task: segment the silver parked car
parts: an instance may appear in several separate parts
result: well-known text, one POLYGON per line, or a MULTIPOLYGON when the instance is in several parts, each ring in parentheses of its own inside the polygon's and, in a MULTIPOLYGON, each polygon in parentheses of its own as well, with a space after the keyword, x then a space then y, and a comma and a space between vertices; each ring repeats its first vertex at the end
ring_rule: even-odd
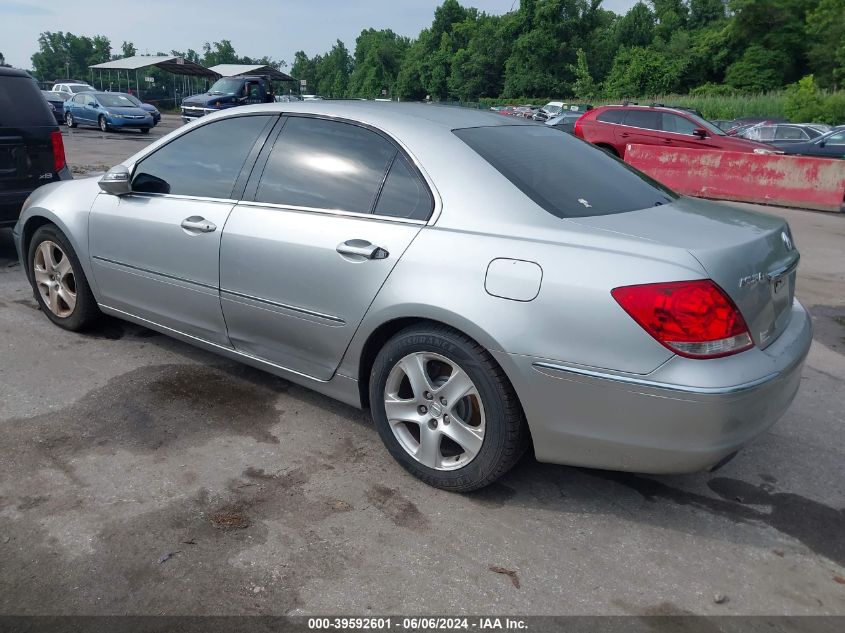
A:
POLYGON ((531 442, 540 461, 652 473, 687 472, 710 468, 726 460, 781 416, 795 395, 812 335, 810 316, 794 297, 798 253, 784 220, 678 196, 599 149, 554 128, 478 111, 420 104, 320 101, 242 107, 211 115, 175 131, 114 168, 99 180, 83 179, 41 187, 28 200, 13 234, 21 261, 45 315, 57 325, 74 331, 90 326, 101 312, 131 321, 274 373, 354 406, 370 407, 379 433, 391 454, 410 472, 431 485, 462 492, 487 485, 508 470, 531 442))

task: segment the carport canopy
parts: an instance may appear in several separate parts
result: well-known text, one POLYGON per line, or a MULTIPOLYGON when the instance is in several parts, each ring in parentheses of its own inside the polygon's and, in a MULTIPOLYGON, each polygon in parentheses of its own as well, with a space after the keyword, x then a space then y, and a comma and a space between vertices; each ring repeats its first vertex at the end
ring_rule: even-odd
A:
POLYGON ((253 74, 269 76, 272 80, 283 81, 296 81, 293 77, 271 66, 267 65, 237 64, 219 64, 208 69, 219 75, 225 77, 253 74))
POLYGON ((214 78, 218 76, 217 72, 184 58, 172 56, 144 56, 134 56, 93 65, 88 68, 99 70, 136 71, 144 67, 155 66, 171 74, 214 78))

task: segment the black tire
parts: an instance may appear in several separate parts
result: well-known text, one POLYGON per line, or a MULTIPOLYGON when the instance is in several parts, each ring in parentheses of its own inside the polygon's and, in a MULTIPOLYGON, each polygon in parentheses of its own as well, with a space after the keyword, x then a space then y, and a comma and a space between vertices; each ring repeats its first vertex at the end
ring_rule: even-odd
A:
POLYGON ((435 324, 420 324, 403 329, 387 342, 377 355, 371 372, 369 385, 371 413, 381 438, 390 453, 408 472, 431 486, 455 492, 467 492, 485 487, 503 475, 515 465, 528 447, 529 433, 521 406, 510 382, 503 371, 488 352, 474 340, 449 327, 435 324), (438 470, 424 465, 403 448, 391 429, 384 406, 384 394, 390 372, 401 359, 415 352, 433 352, 458 364, 474 383, 480 397, 486 417, 484 438, 480 449, 473 459, 464 466, 454 470, 438 470))
POLYGON ((149 134, 151 128, 141 128, 140 130, 142 134, 149 134))
POLYGON ((65 116, 65 121, 66 125, 70 128, 74 128, 77 127, 77 124, 72 114, 73 113, 67 112, 65 116))
POLYGON ((98 119, 99 129, 103 132, 108 132, 109 130, 109 126, 105 117, 106 116, 100 115, 98 119))
POLYGON ((28 275, 35 298, 44 314, 57 326, 72 331, 81 331, 89 328, 95 324, 102 315, 85 276, 83 269, 77 256, 64 234, 53 223, 42 226, 36 230, 29 244, 27 265, 28 275), (34 262, 37 247, 46 241, 50 241, 59 245, 70 261, 76 293, 76 304, 72 312, 67 317, 61 317, 53 313, 44 300, 36 283, 34 262))

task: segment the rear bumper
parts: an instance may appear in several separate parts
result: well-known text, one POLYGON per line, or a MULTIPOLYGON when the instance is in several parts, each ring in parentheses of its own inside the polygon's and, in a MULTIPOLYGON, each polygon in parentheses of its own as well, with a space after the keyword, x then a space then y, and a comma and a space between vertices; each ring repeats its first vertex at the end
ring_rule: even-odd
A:
POLYGON ((510 376, 523 405, 530 427, 538 461, 647 473, 684 473, 709 469, 773 425, 791 404, 800 384, 802 367, 812 341, 812 324, 808 313, 796 300, 788 329, 765 350, 755 349, 730 357, 703 361, 674 357, 649 376, 622 375, 593 368, 574 367, 546 359, 497 353, 493 354, 510 376))

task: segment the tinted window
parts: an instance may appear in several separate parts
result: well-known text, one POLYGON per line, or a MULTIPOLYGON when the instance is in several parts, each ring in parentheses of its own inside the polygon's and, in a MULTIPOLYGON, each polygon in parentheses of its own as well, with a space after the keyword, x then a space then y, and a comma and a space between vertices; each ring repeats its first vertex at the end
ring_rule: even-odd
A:
POLYGON ((256 194, 256 201, 295 206, 342 210, 365 213, 372 212, 376 196, 388 167, 396 152, 392 144, 378 134, 359 126, 340 122, 302 117, 291 117, 287 121, 270 154, 256 194))
POLYGON ((601 112, 596 118, 598 121, 610 123, 621 123, 625 113, 623 110, 617 109, 612 109, 601 112))
POLYGON ((199 127, 177 138, 140 162, 136 168, 133 180, 133 191, 175 194, 227 199, 231 197, 233 187, 251 149, 271 117, 265 116, 246 116, 225 119, 199 127))
POLYGON ((375 214, 420 220, 427 220, 431 214, 433 203, 428 189, 402 155, 397 155, 386 180, 376 207, 375 214))
POLYGON ((657 130, 661 129, 660 113, 655 111, 645 110, 627 110, 623 125, 646 129, 657 130))
POLYGON ((2 76, 0 80, 0 127, 37 126, 55 126, 55 119, 51 108, 40 94, 38 86, 35 81, 28 77, 2 76))
POLYGON ((828 136, 825 140, 826 145, 840 145, 845 144, 845 130, 832 135, 828 136))
POLYGON ((775 140, 805 140, 809 138, 807 134, 800 128, 788 126, 780 126, 776 128, 775 140))
POLYGON ((545 126, 498 126, 455 130, 455 134, 460 138, 538 205, 557 217, 581 217, 612 214, 650 207, 674 200, 677 196, 623 162, 611 157, 603 151, 564 132, 545 126))
POLYGON ((663 131, 681 134, 692 135, 695 130, 699 128, 699 126, 693 122, 679 115, 668 113, 661 113, 662 127, 663 131))

